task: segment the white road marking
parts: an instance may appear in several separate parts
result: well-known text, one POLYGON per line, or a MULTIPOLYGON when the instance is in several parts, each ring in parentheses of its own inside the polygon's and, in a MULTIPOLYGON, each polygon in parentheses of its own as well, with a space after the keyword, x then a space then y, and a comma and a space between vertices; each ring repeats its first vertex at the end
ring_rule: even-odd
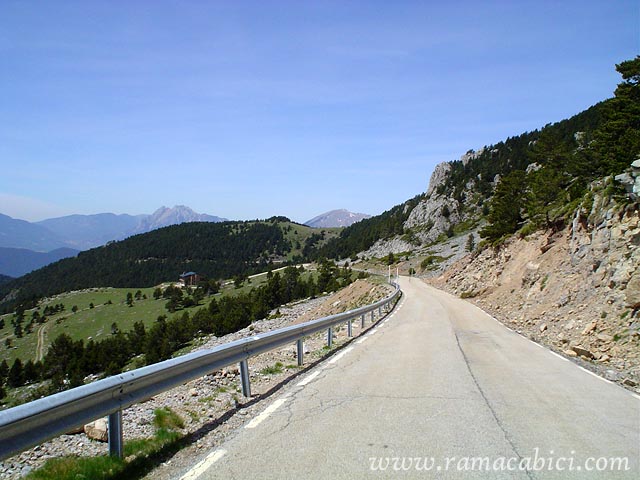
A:
POLYGON ((275 401, 260 414, 251 420, 245 427, 247 429, 251 429, 256 427, 266 419, 278 409, 282 405, 287 401, 287 398, 282 398, 275 401))
POLYGON ((328 363, 330 364, 334 364, 341 359, 341 358, 352 350, 353 350, 353 347, 348 347, 350 348, 347 348, 330 359, 328 363))
POLYGON ((212 465, 222 458, 228 452, 223 449, 217 449, 212 452, 204 459, 196 465, 184 475, 179 480, 195 480, 203 473, 212 465))
POLYGON ((316 371, 308 376, 297 384, 297 386, 304 386, 311 382, 312 381, 320 375, 321 371, 316 371))
POLYGON ((356 344, 360 344, 367 340, 368 336, 364 336, 355 342, 356 344))
POLYGON ((630 394, 637 399, 640 400, 640 395, 634 393, 630 394))
POLYGON ((600 380, 611 383, 610 381, 593 372, 581 366, 578 366, 580 369, 600 380))
POLYGON ((550 353, 564 361, 569 362, 569 360, 561 355, 553 351, 549 350, 550 353))

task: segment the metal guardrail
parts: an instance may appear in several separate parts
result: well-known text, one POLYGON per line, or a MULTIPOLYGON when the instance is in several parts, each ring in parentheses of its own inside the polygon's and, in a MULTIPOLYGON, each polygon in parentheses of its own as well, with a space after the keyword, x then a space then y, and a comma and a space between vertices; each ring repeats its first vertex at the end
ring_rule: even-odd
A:
POLYGON ((365 327, 365 315, 370 314, 373 322, 376 309, 381 319, 383 307, 388 307, 400 294, 399 286, 394 284, 395 290, 393 294, 373 304, 349 311, 224 344, 211 349, 198 351, 114 376, 46 397, 0 412, 0 460, 8 457, 79 427, 91 421, 108 415, 109 454, 122 457, 123 446, 122 423, 122 410, 182 384, 233 364, 239 363, 243 396, 251 396, 250 390, 248 358, 296 341, 298 365, 303 365, 303 338, 327 329, 327 342, 330 347, 333 335, 332 328, 347 321, 348 335, 352 336, 352 321, 360 316, 362 327, 365 327))

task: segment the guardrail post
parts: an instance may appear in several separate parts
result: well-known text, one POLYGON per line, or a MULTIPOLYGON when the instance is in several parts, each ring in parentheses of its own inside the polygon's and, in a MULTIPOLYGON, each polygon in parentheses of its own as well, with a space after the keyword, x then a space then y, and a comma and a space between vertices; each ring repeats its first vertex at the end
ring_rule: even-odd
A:
POLYGON ((365 314, 362 314, 361 319, 361 328, 364 329, 365 327, 365 314))
POLYGON ((372 310, 371 313, 371 322, 374 322, 375 312, 375 310, 372 310))
POLYGON ((348 337, 352 337, 353 336, 352 327, 352 319, 349 319, 347 327, 348 331, 348 337))
POLYGON ((243 396, 248 398, 251 397, 251 393, 249 371, 248 362, 246 359, 241 361, 239 365, 240 367, 241 384, 243 396))
POLYGON ((123 440, 122 417, 122 411, 120 410, 108 415, 108 437, 109 455, 121 458, 123 457, 123 440))
POLYGON ((381 305, 378 309, 379 315, 379 317, 382 317, 382 307, 381 305))
POLYGON ((303 339, 299 339, 298 341, 297 339, 297 362, 298 366, 302 366, 304 361, 304 341, 303 339))
POLYGON ((332 346, 333 334, 333 328, 331 327, 329 327, 327 331, 327 346, 330 347, 332 346))

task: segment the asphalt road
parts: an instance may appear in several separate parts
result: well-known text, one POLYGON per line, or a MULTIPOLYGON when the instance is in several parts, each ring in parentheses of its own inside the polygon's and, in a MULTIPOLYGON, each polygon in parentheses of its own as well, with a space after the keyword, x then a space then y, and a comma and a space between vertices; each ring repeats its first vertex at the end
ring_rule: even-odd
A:
POLYGON ((228 441, 184 475, 183 479, 239 479, 438 478, 597 479, 640 478, 640 397, 590 373, 513 332, 471 304, 430 287, 417 279, 401 278, 404 299, 391 317, 368 335, 356 341, 293 383, 268 402, 265 411, 250 421, 228 441))

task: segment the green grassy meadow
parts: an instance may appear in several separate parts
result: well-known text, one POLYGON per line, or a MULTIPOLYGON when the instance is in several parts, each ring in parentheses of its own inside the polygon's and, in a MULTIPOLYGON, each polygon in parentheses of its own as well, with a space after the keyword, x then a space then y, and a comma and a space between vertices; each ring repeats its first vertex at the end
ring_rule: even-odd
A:
MULTIPOLYGON (((44 324, 34 323, 32 332, 23 334, 22 338, 16 338, 11 321, 13 314, 3 315, 5 325, 0 331, 0 362, 5 358, 10 366, 17 357, 23 362, 37 359, 38 337, 42 337, 42 353, 45 355, 50 342, 64 332, 75 340, 100 340, 111 334, 111 327, 114 322, 121 332, 126 332, 132 329, 135 322, 142 321, 148 329, 160 315, 165 315, 169 318, 187 312, 191 314, 209 303, 209 298, 205 298, 200 305, 180 310, 170 314, 165 307, 167 299, 154 300, 153 295, 155 288, 117 288, 105 287, 61 294, 44 300, 39 305, 41 314, 46 306, 52 306, 60 303, 64 305, 64 311, 48 317, 44 324), (127 294, 135 295, 139 289, 141 300, 134 300, 133 306, 129 307, 126 302, 127 294), (11 343, 10 349, 4 343, 8 337, 11 343), (75 313, 71 310, 75 305, 78 309, 75 313)), ((247 293, 252 289, 261 285, 267 281, 267 272, 246 279, 240 288, 236 288, 233 281, 225 281, 219 293, 213 297, 231 296, 247 293)), ((25 311, 24 329, 29 322, 34 310, 25 311)), ((306 271, 304 277, 316 275, 315 271, 306 271)))
MULTIPOLYGON (((34 324, 33 331, 20 338, 15 337, 11 323, 12 315, 4 315, 5 325, 0 331, 0 360, 5 359, 10 364, 18 357, 24 362, 30 359, 35 360, 38 341, 38 330, 44 328, 43 334, 44 354, 51 341, 64 332, 75 340, 99 340, 111 334, 111 326, 114 322, 123 333, 130 330, 135 322, 142 321, 148 328, 160 315, 181 315, 185 311, 193 311, 202 306, 185 309, 173 314, 169 314, 165 307, 166 299, 153 300, 153 288, 97 288, 78 292, 65 293, 45 300, 39 305, 41 313, 45 306, 63 303, 65 307, 64 311, 48 317, 44 324, 34 324), (130 308, 126 303, 127 293, 135 295, 138 290, 148 298, 136 300, 130 308), (5 338, 11 338, 11 348, 6 348, 5 338), (71 310, 75 306, 79 307, 75 313, 71 310)), ((25 314, 24 327, 30 321, 33 310, 28 310, 25 314)))

